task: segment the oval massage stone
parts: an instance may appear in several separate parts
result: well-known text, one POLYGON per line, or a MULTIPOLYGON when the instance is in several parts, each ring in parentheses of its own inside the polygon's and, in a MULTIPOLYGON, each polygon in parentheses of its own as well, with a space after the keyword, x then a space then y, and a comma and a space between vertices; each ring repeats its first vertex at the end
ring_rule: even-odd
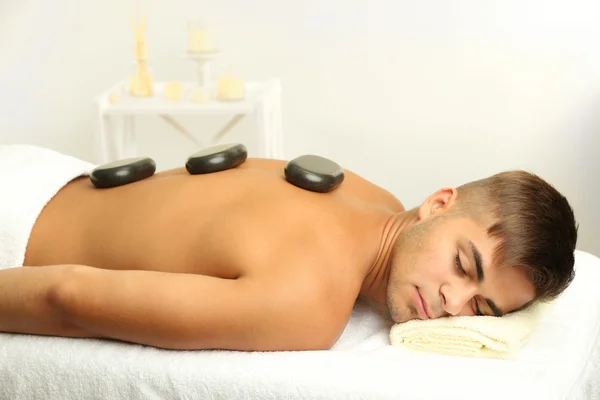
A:
POLYGON ((96 167, 90 174, 90 179, 96 188, 110 188, 124 185, 145 179, 153 175, 156 170, 156 164, 151 158, 145 157, 135 157, 116 161, 96 167))
POLYGON ((221 171, 233 168, 243 163, 247 158, 247 148, 242 144, 235 144, 226 144, 214 146, 199 151, 191 155, 188 159, 185 166, 187 170, 190 174, 203 174, 221 171))
POLYGON ((342 167, 329 159, 314 155, 304 155, 289 161, 285 167, 285 176, 288 181, 294 185, 309 191, 324 193, 332 191, 340 185, 344 179, 344 172, 342 167))

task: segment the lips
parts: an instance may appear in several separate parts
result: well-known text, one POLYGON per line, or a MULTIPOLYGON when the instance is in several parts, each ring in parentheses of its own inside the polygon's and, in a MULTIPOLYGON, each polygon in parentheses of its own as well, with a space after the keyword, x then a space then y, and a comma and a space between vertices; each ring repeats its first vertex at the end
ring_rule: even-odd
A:
POLYGON ((419 315, 421 319, 430 319, 430 317, 426 310, 426 305, 419 292, 417 288, 416 290, 416 308, 419 315))

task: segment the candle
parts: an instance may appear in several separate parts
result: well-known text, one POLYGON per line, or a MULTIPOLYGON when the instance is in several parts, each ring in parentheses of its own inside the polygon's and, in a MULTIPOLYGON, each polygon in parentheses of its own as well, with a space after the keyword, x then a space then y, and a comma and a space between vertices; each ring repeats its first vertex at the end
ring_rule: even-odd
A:
POLYGON ((245 88, 244 81, 238 77, 232 76, 225 76, 219 78, 217 82, 217 96, 219 100, 224 101, 233 101, 240 100, 244 99, 245 95, 245 88))
POLYGON ((109 96, 109 100, 111 104, 118 104, 120 101, 120 97, 118 93, 112 92, 109 96))
POLYGON ((189 51, 192 53, 202 53, 215 51, 215 48, 213 38, 211 32, 205 29, 189 28, 189 51))
POLYGON ((179 101, 182 97, 183 93, 183 89, 181 83, 174 81, 172 82, 167 82, 165 85, 165 90, 164 88, 166 98, 171 101, 179 101))
POLYGON ((201 88, 196 88, 192 91, 191 96, 191 100, 196 103, 202 103, 206 101, 207 99, 204 92, 201 88))

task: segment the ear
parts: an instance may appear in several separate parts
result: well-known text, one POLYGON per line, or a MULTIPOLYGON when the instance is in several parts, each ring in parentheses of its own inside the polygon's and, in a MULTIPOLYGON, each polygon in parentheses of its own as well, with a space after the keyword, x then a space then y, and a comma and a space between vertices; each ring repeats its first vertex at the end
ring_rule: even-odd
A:
POLYGON ((421 205, 418 210, 418 214, 419 220, 424 220, 432 216, 437 215, 450 209, 455 204, 458 193, 455 188, 442 188, 427 198, 421 205))

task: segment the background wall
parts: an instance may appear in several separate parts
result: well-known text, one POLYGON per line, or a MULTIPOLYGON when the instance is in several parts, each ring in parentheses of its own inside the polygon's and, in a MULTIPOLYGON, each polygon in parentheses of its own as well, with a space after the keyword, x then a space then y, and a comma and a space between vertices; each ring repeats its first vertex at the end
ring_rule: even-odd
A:
MULTIPOLYGON (((500 1, 450 0, 409 1, 403 0, 218 0, 209 4, 179 0, 148 0, 142 3, 149 17, 148 38, 151 67, 156 80, 194 80, 194 67, 180 55, 186 49, 186 18, 209 10, 219 25, 219 43, 228 54, 218 68, 236 71, 248 79, 282 78, 286 159, 309 152, 329 157, 395 193, 410 208, 441 186, 455 185, 510 168, 521 168, 540 174, 570 198, 580 223, 579 248, 600 255, 600 215, 594 203, 599 196, 600 106, 600 5, 597 1, 504 0, 500 1)), ((128 19, 132 3, 121 0, 0 0, 0 143, 35 143, 95 161, 92 137, 96 124, 92 98, 132 72, 133 38, 128 19)), ((139 152, 154 157, 162 169, 180 165, 195 148, 160 120, 142 117, 138 122, 139 152)), ((240 124, 231 140, 244 140, 253 154, 252 120, 240 124)), ((194 120, 200 132, 212 132, 221 120, 194 120)))

